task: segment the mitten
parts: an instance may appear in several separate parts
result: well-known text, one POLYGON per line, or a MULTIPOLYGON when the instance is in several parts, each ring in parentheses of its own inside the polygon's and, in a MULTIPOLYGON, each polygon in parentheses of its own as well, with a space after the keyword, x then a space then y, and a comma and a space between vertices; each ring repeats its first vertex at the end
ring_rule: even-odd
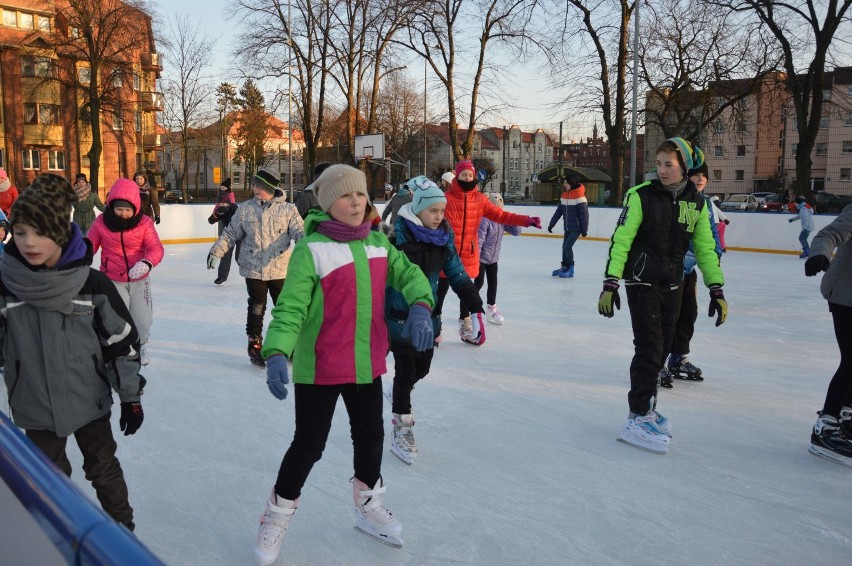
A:
POLYGON ((152 263, 144 259, 137 262, 129 271, 128 275, 131 280, 138 280, 144 278, 150 271, 152 267, 152 263))
POLYGON ((725 225, 729 225, 730 224, 730 220, 728 219, 727 219, 723 220, 723 221, 725 225))
POLYGON ((218 217, 216 213, 215 212, 209 217, 208 218, 208 223, 210 224, 214 224, 218 222, 218 217))
POLYGON ((218 266, 220 259, 219 257, 215 256, 211 253, 209 253, 207 259, 207 270, 214 269, 218 266))
POLYGON ((613 305, 616 309, 620 310, 620 297, 618 292, 619 286, 618 280, 614 278, 607 278, 603 283, 603 289, 599 297, 598 306, 598 310, 601 315, 608 318, 613 317, 614 313, 613 305))
POLYGON ((276 399, 281 400, 286 399, 288 392, 286 386, 289 382, 287 363, 287 358, 281 354, 274 354, 266 359, 267 385, 269 390, 276 399))
POLYGON ((529 227, 534 227, 538 229, 541 229, 541 221, 539 217, 529 217, 526 226, 529 227))
POLYGON ((710 303, 708 312, 708 316, 711 317, 715 314, 717 315, 717 319, 715 325, 717 327, 724 323, 726 319, 728 311, 728 306, 723 293, 722 289, 720 285, 710 285, 710 303))
POLYGON ((144 414, 141 403, 137 402, 121 402, 120 430, 124 432, 124 436, 132 435, 136 433, 143 423, 144 418, 144 414))
POLYGON ((550 233, 554 232, 553 231, 553 226, 548 226, 547 231, 550 233))
POLYGON ((585 238, 586 236, 587 238, 587 233, 581 233, 581 237, 585 238))
POLYGON ((788 219, 788 222, 791 223, 797 220, 797 217, 792 218, 788 219))
POLYGON ((822 271, 826 271, 830 265, 830 260, 825 256, 820 254, 812 256, 806 261, 804 267, 806 276, 811 277, 822 271))
POLYGON ((434 345, 433 328, 431 317, 431 309, 426 305, 422 303, 417 303, 411 306, 408 317, 402 330, 401 337, 410 339, 413 347, 418 351, 425 351, 434 345))
POLYGON ((470 319, 472 328, 470 338, 462 337, 462 340, 473 345, 479 346, 485 343, 486 338, 485 329, 485 325, 483 322, 483 315, 482 311, 477 313, 471 313, 470 319))
POLYGON ((160 216, 158 215, 154 217, 154 221, 157 226, 160 222, 160 216))

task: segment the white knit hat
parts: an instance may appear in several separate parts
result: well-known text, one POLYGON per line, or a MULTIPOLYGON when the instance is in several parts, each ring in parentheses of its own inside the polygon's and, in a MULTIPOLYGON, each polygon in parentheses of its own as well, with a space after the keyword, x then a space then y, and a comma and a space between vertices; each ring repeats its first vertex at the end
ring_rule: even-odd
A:
MULTIPOLYGON (((369 199, 367 188, 366 177, 363 171, 345 164, 335 164, 324 170, 314 183, 314 189, 319 205, 324 212, 328 212, 335 201, 342 196, 355 192, 365 195, 369 199)), ((368 207, 371 208, 368 201, 368 207)))

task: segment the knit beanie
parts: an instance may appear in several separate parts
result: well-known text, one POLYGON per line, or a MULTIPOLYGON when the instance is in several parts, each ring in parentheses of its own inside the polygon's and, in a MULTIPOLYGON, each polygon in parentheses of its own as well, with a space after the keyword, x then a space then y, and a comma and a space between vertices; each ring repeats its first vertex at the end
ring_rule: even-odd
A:
POLYGON ((451 172, 447 172, 442 175, 441 180, 442 181, 448 184, 448 185, 452 183, 452 182, 455 177, 455 173, 450 171, 451 172))
POLYGON ((82 180, 84 182, 88 183, 87 177, 86 175, 82 173, 78 173, 75 178, 75 185, 78 181, 82 180))
POLYGON ((686 173, 699 167, 704 163, 704 153, 696 146, 694 146, 682 138, 678 137, 675 137, 665 140, 672 143, 677 147, 676 151, 680 164, 686 173))
POLYGON ((134 212, 134 217, 136 212, 135 207, 130 201, 121 199, 114 199, 110 202, 110 206, 113 210, 117 207, 126 208, 131 208, 134 212))
POLYGON ((473 172, 475 177, 476 173, 475 168, 471 160, 462 160, 457 163, 455 169, 455 176, 458 177, 463 170, 469 170, 473 172))
POLYGON ((342 196, 355 192, 363 194, 369 199, 367 188, 366 177, 363 171, 345 164, 334 164, 324 170, 314 183, 314 189, 319 205, 324 212, 328 212, 335 201, 342 196))
POLYGON ((252 186, 257 187, 273 195, 278 187, 279 181, 273 174, 260 168, 255 174, 252 180, 252 186))
POLYGON ((220 186, 223 187, 227 188, 229 191, 231 188, 231 181, 230 177, 225 179, 221 182, 220 186))
POLYGON ((702 174, 709 179, 708 171, 708 167, 706 162, 701 164, 701 166, 689 171, 688 175, 691 176, 695 175, 702 174))
POLYGON ((416 188, 414 189, 411 207, 414 214, 418 215, 424 210, 437 203, 442 202, 446 203, 447 201, 443 191, 429 179, 426 179, 416 184, 416 188))
POLYGON ((71 234, 71 203, 76 202, 77 197, 67 180, 60 176, 53 174, 42 174, 35 178, 31 185, 22 191, 12 206, 10 213, 11 226, 21 223, 31 226, 55 242, 58 246, 62 247, 69 241, 71 234))

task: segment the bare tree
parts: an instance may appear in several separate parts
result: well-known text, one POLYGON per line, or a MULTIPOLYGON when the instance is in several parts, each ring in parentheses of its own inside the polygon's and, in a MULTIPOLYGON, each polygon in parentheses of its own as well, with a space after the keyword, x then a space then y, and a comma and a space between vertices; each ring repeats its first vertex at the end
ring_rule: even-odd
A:
POLYGON ((211 63, 215 41, 205 34, 201 33, 199 24, 192 25, 188 15, 178 15, 167 27, 166 55, 171 67, 164 81, 165 87, 167 118, 181 133, 183 173, 179 180, 178 186, 184 193, 184 202, 188 202, 186 192, 187 187, 181 181, 188 179, 189 148, 187 143, 189 128, 198 128, 212 116, 211 97, 213 90, 211 79, 205 73, 211 63))
MULTIPOLYGON (((385 80, 377 100, 375 128, 385 134, 386 154, 393 159, 410 164, 415 160, 413 138, 415 130, 422 124, 423 108, 423 98, 418 86, 414 79, 402 74, 395 73, 385 80)), ((401 177, 402 173, 390 176, 395 179, 401 177)), ((404 174, 408 175, 409 171, 406 167, 404 174)), ((393 172, 393 168, 389 167, 389 171, 393 172)))
POLYGON ((811 194, 810 182, 812 162, 811 157, 823 114, 826 65, 833 42, 842 25, 846 31, 845 39, 849 37, 850 23, 848 13, 852 0, 828 0, 819 2, 811 0, 792 0, 781 2, 770 0, 733 0, 727 1, 705 0, 736 12, 751 14, 770 30, 782 52, 786 86, 792 101, 799 137, 796 158, 796 170, 795 189, 798 194, 811 194))

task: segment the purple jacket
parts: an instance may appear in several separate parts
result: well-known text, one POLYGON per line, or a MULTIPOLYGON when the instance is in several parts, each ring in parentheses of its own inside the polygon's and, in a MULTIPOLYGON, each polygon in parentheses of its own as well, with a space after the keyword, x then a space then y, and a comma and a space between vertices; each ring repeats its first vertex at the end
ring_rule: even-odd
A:
POLYGON ((478 230, 478 237, 480 248, 480 264, 490 265, 498 262, 504 230, 515 237, 521 235, 521 226, 502 225, 492 220, 483 217, 478 230))

